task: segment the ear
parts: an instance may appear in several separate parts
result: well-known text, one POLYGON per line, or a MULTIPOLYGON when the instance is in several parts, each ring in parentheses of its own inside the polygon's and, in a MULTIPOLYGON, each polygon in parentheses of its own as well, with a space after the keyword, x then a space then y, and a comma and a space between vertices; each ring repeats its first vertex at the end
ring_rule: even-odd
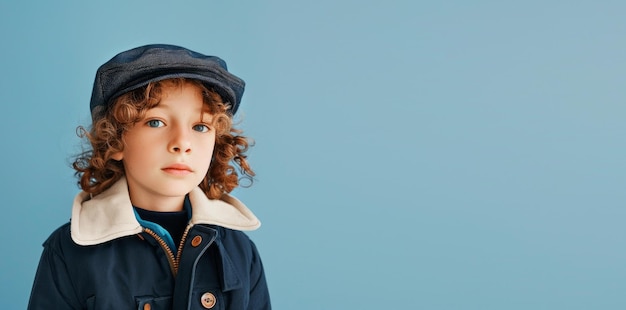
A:
POLYGON ((110 157, 113 159, 117 161, 121 161, 123 158, 123 152, 118 152, 114 154, 110 157))

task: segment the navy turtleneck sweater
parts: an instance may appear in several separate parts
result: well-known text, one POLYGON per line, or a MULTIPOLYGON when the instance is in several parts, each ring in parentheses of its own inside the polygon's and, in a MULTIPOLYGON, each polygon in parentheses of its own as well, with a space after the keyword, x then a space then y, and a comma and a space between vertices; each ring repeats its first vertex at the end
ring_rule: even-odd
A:
POLYGON ((183 235, 190 218, 190 205, 188 197, 185 198, 184 206, 182 211, 166 212, 151 211, 134 206, 134 208, 142 220, 149 221, 157 224, 167 230, 178 248, 183 235))

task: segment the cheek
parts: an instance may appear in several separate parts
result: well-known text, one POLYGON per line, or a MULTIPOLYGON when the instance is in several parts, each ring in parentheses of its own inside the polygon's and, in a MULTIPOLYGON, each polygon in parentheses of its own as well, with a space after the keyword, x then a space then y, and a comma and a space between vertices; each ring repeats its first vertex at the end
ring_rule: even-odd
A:
POLYGON ((214 153, 215 149, 214 145, 211 145, 206 147, 204 154, 206 154, 206 157, 209 162, 211 161, 214 153))
POLYGON ((170 139, 166 134, 154 129, 150 130, 143 128, 133 128, 127 132, 124 138, 124 143, 125 147, 135 150, 141 151, 151 149, 158 149, 163 147, 170 139))
POLYGON ((150 139, 145 137, 139 138, 130 136, 126 139, 124 148, 123 155, 125 161, 132 161, 136 165, 147 165, 151 163, 160 157, 162 152, 158 152, 157 150, 163 148, 162 144, 158 140, 150 139))
POLYGON ((208 140, 210 141, 202 141, 201 145, 200 143, 199 145, 198 152, 201 153, 201 157, 200 155, 201 160, 206 162, 210 162, 214 152, 215 148, 215 140, 213 139, 208 140))
POLYGON ((213 159, 215 151, 215 140, 212 141, 214 142, 210 144, 207 148, 207 152, 208 154, 207 159, 209 163, 213 161, 213 159))
POLYGON ((212 155, 214 151, 216 144, 216 137, 214 133, 213 135, 207 142, 205 146, 205 152, 207 152, 212 155))

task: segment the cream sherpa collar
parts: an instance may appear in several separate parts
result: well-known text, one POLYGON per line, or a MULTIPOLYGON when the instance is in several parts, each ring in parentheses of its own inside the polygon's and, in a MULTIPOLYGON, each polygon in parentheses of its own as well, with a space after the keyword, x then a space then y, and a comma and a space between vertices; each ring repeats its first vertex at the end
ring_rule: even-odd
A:
MULTIPOLYGON (((71 229, 72 240, 80 245, 95 245, 121 237, 140 233, 142 228, 136 218, 131 203, 125 178, 122 178, 107 190, 91 199, 89 193, 81 192, 75 197, 72 210, 71 229)), ((230 195, 226 195, 220 200, 209 200, 200 188, 195 188, 188 194, 192 207, 192 213, 191 224, 212 224, 236 230, 255 230, 260 226, 260 222, 252 212, 241 202, 230 195)))

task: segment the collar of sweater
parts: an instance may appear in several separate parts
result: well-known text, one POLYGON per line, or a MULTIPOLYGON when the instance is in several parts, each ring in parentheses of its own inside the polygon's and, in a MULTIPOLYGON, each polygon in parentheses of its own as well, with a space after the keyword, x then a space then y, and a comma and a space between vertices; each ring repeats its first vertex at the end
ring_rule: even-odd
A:
MULTIPOLYGON (((93 245, 103 243, 114 239, 139 233, 143 230, 135 216, 128 191, 126 179, 122 178, 108 189, 100 194, 90 198, 90 194, 82 192, 75 197, 72 210, 71 227, 71 234, 73 241, 80 245, 93 245)), ((208 199, 200 188, 194 188, 189 194, 192 210, 192 216, 189 224, 211 224, 237 230, 255 230, 260 226, 260 222, 256 217, 242 202, 231 196, 226 194, 219 200, 208 199)))

